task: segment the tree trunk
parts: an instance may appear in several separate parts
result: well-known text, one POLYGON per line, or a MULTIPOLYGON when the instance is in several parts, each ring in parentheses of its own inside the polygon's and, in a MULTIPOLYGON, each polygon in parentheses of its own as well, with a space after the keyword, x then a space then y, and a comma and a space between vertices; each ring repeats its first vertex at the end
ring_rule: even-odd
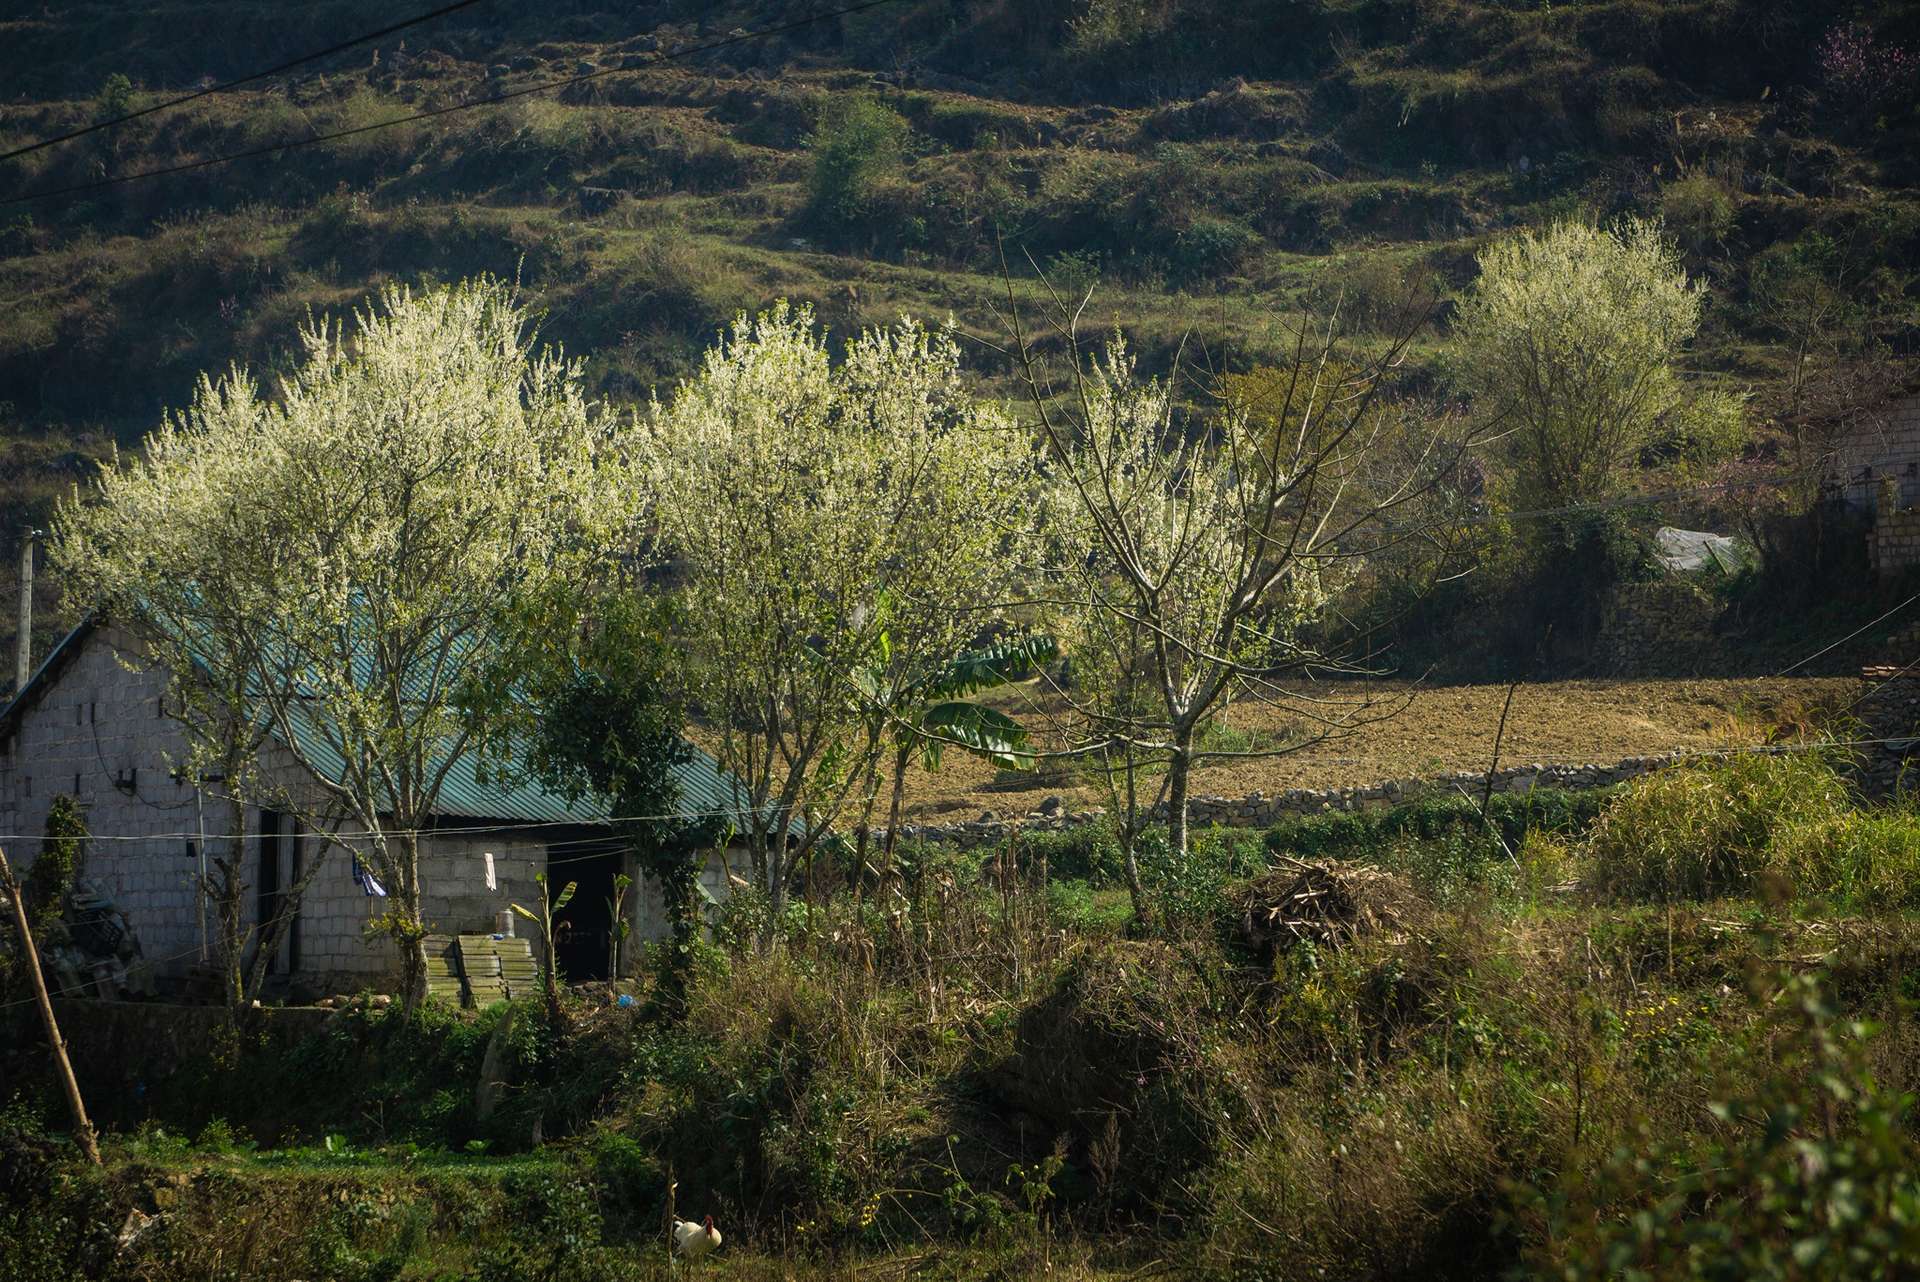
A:
POLYGON ((905 774, 911 758, 912 743, 909 739, 899 745, 896 752, 892 777, 892 793, 890 799, 887 836, 884 845, 879 880, 883 888, 891 873, 900 824, 905 774))
POLYGON ((1168 810, 1169 844, 1175 860, 1183 864, 1188 854, 1189 840, 1188 806, 1193 734, 1190 727, 1176 730, 1175 744, 1169 761, 1167 806, 1168 810))
MULTIPOLYGON (((258 926, 257 944, 246 980, 245 996, 250 1000, 258 996, 265 978, 267 966, 289 935, 293 923, 299 912, 304 893, 324 859, 324 849, 311 861, 311 866, 300 864, 300 873, 280 895, 277 913, 273 920, 258 926)), ((299 850, 300 835, 296 832, 293 839, 295 852, 299 850)))
POLYGON ((912 745, 910 741, 898 745, 894 763, 886 840, 883 847, 881 865, 876 878, 876 904, 884 922, 893 922, 902 956, 907 958, 912 952, 909 936, 896 915, 887 911, 886 892, 891 880, 900 824, 904 777, 910 757, 912 745))
POLYGON ((1151 925, 1146 898, 1140 879, 1137 850, 1140 827, 1137 790, 1137 768, 1133 752, 1130 747, 1125 757, 1124 774, 1124 791, 1125 803, 1122 813, 1120 835, 1126 879, 1136 923, 1143 929, 1151 925))
POLYGON ((1151 923, 1147 901, 1140 877, 1137 852, 1138 830, 1129 823, 1122 837, 1122 845, 1125 873, 1136 922, 1145 927, 1150 927, 1151 923))
POLYGON ((764 886, 767 897, 767 916, 761 930, 760 949, 763 955, 771 955, 778 936, 787 901, 787 883, 790 852, 785 848, 791 812, 784 806, 775 811, 781 822, 767 835, 764 853, 758 863, 764 870, 764 886))
POLYGON ((876 802, 880 776, 877 760, 868 766, 868 780, 861 818, 856 833, 856 841, 852 887, 852 900, 856 916, 863 900, 867 858, 871 840, 870 833, 871 819, 876 802))
POLYGON ((394 907, 394 934, 400 946, 403 1007, 411 1014, 426 998, 427 960, 424 939, 428 929, 422 917, 418 835, 410 826, 399 838, 396 885, 400 902, 394 907))
MULTIPOLYGON (((219 900, 222 941, 223 985, 227 1005, 231 1011, 244 1007, 248 999, 246 977, 246 945, 252 933, 245 928, 245 895, 249 884, 245 875, 245 804, 231 796, 227 804, 228 858, 221 870, 223 875, 219 900)), ((225 776, 230 790, 238 771, 229 758, 225 776)))

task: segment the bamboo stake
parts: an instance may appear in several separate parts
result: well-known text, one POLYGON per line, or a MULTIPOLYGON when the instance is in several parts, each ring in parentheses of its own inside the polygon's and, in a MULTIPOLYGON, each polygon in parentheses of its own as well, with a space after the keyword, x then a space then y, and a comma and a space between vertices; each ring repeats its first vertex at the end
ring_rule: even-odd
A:
POLYGON ((677 1212, 676 1206, 677 1194, 677 1183, 670 1165, 667 1174, 667 1191, 665 1213, 665 1233, 669 1270, 669 1276, 673 1276, 677 1267, 677 1257, 675 1235, 677 1212))
POLYGON ((64 1088, 73 1118, 75 1138, 88 1161, 99 1167, 102 1162, 92 1127, 59 1030, 29 925, 23 894, 6 858, 4 850, 0 848, 0 886, 12 902, 26 966, 52 1049, 56 1069, 64 1088))

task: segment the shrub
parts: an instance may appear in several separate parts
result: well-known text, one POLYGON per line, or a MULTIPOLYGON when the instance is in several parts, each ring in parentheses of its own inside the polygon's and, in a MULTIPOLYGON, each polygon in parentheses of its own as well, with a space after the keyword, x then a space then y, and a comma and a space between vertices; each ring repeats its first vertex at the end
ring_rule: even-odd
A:
POLYGON ((1895 100, 1910 89, 1920 71, 1920 61, 1902 47, 1880 43, 1871 30, 1856 23, 1834 27, 1822 42, 1817 55, 1822 78, 1829 89, 1843 100, 1866 105, 1895 100))
POLYGON ((1259 834, 1253 830, 1215 827, 1191 833, 1188 855, 1182 860, 1171 845, 1165 828, 1154 828, 1143 834, 1136 848, 1142 883, 1150 901, 1158 906, 1169 928, 1221 919, 1228 907, 1228 888, 1232 883, 1264 869, 1267 863, 1259 834))
POLYGON ((477 1275, 485 1282, 504 1282, 508 1279, 537 1278, 555 1282, 562 1277, 606 1276, 601 1268, 600 1243, 602 1222, 592 1183, 569 1172, 534 1168, 511 1172, 502 1183, 509 1219, 515 1231, 508 1243, 481 1257, 477 1275))
POLYGON ((1046 889, 1049 916, 1063 928, 1082 935, 1114 934, 1123 930, 1132 916, 1131 904, 1123 897, 1116 897, 1115 891, 1103 896, 1084 879, 1049 880, 1046 889))
POLYGON ((1661 212, 1666 223, 1689 252, 1697 256, 1721 245, 1734 224, 1735 208, 1731 193, 1721 181, 1705 172, 1690 172, 1666 186, 1661 194, 1661 212))
POLYGON ((1920 1156, 1911 1129, 1912 1100, 1877 1084, 1867 1062, 1868 1027, 1840 1019, 1813 975, 1791 979, 1775 1003, 1788 1025, 1776 1045, 1746 1044, 1734 1058, 1750 1082, 1730 1078, 1710 1108, 1717 1126, 1677 1140, 1644 1132, 1554 1207, 1550 1254, 1537 1272, 1565 1278, 1730 1279, 1839 1279, 1912 1277, 1920 1267, 1920 1156))
POLYGON ((1236 218, 1202 217, 1174 236, 1171 254, 1174 273, 1183 281, 1194 283, 1234 272, 1242 267, 1261 246, 1259 235, 1236 218))
POLYGON ((1790 828, 1774 837, 1769 851, 1771 864, 1801 896, 1820 899, 1838 908, 1902 910, 1920 906, 1920 813, 1905 808, 1885 811, 1854 810, 1790 828))
POLYGON ((1620 794, 1595 825, 1584 850, 1588 886, 1607 898, 1661 902, 1711 898, 1752 891, 1773 861, 1775 837, 1796 825, 1831 822, 1847 815, 1848 787, 1830 762, 1815 753, 1736 755, 1721 760, 1681 764, 1635 781, 1620 794))
POLYGON ((60 1149, 35 1129, 20 1128, 11 1116, 0 1120, 0 1277, 65 1282, 106 1276, 114 1257, 115 1202, 105 1179, 93 1168, 69 1166, 59 1161, 60 1149))
POLYGON ((1515 613, 1533 640, 1550 632, 1571 642, 1596 634, 1608 597, 1618 586, 1650 580, 1660 571, 1644 528, 1630 511, 1592 511, 1553 516, 1533 523, 1531 565, 1525 570, 1529 577, 1515 613))
POLYGON ((1529 833, 1538 832, 1563 837, 1582 835, 1600 815, 1612 794, 1606 790, 1571 790, 1538 788, 1522 794, 1498 793, 1488 798, 1484 819, 1477 799, 1457 794, 1433 795, 1386 809, 1326 813, 1287 820, 1267 830, 1264 841, 1269 852, 1311 859, 1390 859, 1396 846, 1409 842, 1431 842, 1465 835, 1488 834, 1489 827, 1506 846, 1516 849, 1529 833))
POLYGON ((1224 969, 1224 959, 1204 944, 1126 943, 1114 941, 1075 954, 1049 989, 1019 1012, 1010 1057, 994 1069, 989 1084, 1003 1100, 1039 1120, 1049 1134, 1070 1136, 1088 1148, 1097 1183, 1112 1202, 1140 1207, 1177 1205, 1190 1198, 1194 1173, 1216 1156, 1240 1086, 1225 1074, 1218 1039, 1211 1035, 1221 1012, 1209 977, 1224 969))
POLYGON ((1124 874, 1124 859, 1114 826, 1109 820, 1103 819, 1056 831, 1023 834, 1020 841, 1022 864, 1032 867, 1044 861, 1051 879, 1084 881, 1095 887, 1121 884, 1124 874))
POLYGON ((832 227, 856 223, 866 214, 877 181, 897 168, 910 131, 906 120, 871 94, 833 96, 822 110, 817 127, 805 140, 814 157, 809 189, 810 210, 817 220, 832 227))
POLYGON ((75 797, 63 794, 54 798, 50 804, 40 851, 27 875, 25 887, 28 905, 37 928, 56 920, 63 914, 66 899, 79 875, 85 844, 90 835, 75 797))
POLYGON ((95 119, 99 122, 117 119, 126 115, 133 109, 134 89, 132 82, 125 74, 116 72, 107 77, 97 92, 95 98, 95 119))
POLYGON ((1586 832, 1607 805, 1610 790, 1535 789, 1523 794, 1498 793, 1487 799, 1484 817, 1478 796, 1434 795, 1387 809, 1329 813, 1286 820, 1265 833, 1269 853, 1313 860, 1361 860, 1407 878, 1422 894, 1442 902, 1489 891, 1504 894, 1521 888, 1559 882, 1564 869, 1564 844, 1586 832))

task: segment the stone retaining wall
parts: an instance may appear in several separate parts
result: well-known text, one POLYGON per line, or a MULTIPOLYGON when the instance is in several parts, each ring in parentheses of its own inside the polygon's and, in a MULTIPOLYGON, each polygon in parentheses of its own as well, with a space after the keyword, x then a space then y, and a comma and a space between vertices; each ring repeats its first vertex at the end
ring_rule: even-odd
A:
MULTIPOLYGON (((1193 796, 1188 806, 1192 826, 1268 827, 1285 819, 1322 813, 1387 807, 1438 794, 1464 793, 1477 801, 1488 784, 1486 772, 1459 772, 1428 778, 1401 779, 1339 789, 1294 789, 1271 794, 1255 793, 1243 798, 1193 796)), ((1519 764, 1501 768, 1493 774, 1493 791, 1521 795, 1538 787, 1577 790, 1608 787, 1698 754, 1678 752, 1595 764, 1519 764)), ((973 821, 930 825, 902 825, 903 838, 949 843, 968 848, 999 843, 1014 831, 1060 831, 1103 817, 1103 809, 1069 812, 1054 797, 1020 819, 985 816, 973 821)), ((1154 822, 1164 822, 1166 808, 1159 806, 1153 812, 1154 822)), ((874 830, 874 841, 885 840, 885 828, 874 830)))
POLYGON ((1721 606, 1695 575, 1672 575, 1650 582, 1625 585, 1615 590, 1605 608, 1594 642, 1593 660, 1600 671, 1620 675, 1677 675, 1695 673, 1717 648, 1712 628, 1721 606))

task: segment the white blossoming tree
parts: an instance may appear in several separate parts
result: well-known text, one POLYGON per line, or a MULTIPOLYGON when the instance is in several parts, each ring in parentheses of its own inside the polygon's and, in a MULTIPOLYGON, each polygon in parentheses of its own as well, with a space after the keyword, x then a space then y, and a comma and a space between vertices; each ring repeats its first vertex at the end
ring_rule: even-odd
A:
MULTIPOLYGON (((1009 289, 1010 348, 1046 444, 1052 488, 1047 595, 1061 611, 1070 654, 1080 650, 1076 679, 1059 692, 1071 710, 1077 749, 1102 763, 1122 805, 1122 836, 1139 831, 1137 772, 1159 767, 1172 848, 1186 856, 1191 771, 1210 756, 1243 754, 1203 747, 1201 733, 1232 697, 1285 705, 1316 731, 1275 751, 1292 751, 1399 710, 1397 700, 1308 696, 1290 682, 1345 666, 1301 641, 1302 627, 1327 608, 1331 592, 1362 557, 1401 537, 1392 517, 1433 483, 1436 456, 1458 457, 1464 442, 1449 441, 1444 422, 1415 401, 1389 398, 1386 383, 1413 328, 1372 359, 1343 358, 1337 329, 1297 328, 1289 362, 1255 382, 1209 379, 1191 385, 1211 412, 1182 416, 1183 370, 1172 379, 1143 379, 1120 337, 1091 354, 1081 347, 1072 306, 1055 296, 1045 317, 1069 361, 1065 379, 1054 385, 1009 289), (1417 468, 1384 477, 1375 461, 1388 441, 1421 441, 1417 468)), ((1127 842, 1128 872, 1139 905, 1138 877, 1127 842)))
POLYGON ((419 847, 449 774, 480 748, 496 701, 484 678, 513 645, 511 601, 523 590, 549 590, 588 556, 597 456, 608 437, 600 410, 583 396, 578 365, 534 344, 509 286, 483 280, 419 292, 391 286, 346 322, 317 321, 304 329, 294 366, 269 397, 243 370, 201 382, 191 405, 162 423, 141 457, 122 459, 61 510, 55 556, 81 594, 138 623, 148 653, 192 699, 203 741, 247 756, 265 733, 316 785, 274 798, 321 830, 357 829, 356 847, 392 895, 385 925, 400 949, 408 1001, 425 991, 419 847), (222 737, 222 725, 256 734, 252 743, 222 737))
POLYGON ((1741 409, 1738 398, 1702 394, 1682 382, 1674 363, 1700 326, 1706 287, 1687 278, 1678 252, 1654 222, 1628 218, 1609 230, 1574 220, 1505 237, 1479 255, 1480 275, 1467 292, 1452 323, 1454 367, 1458 381, 1473 397, 1478 415, 1505 440, 1517 507, 1546 508, 1592 503, 1618 492, 1627 466, 1660 433, 1728 442, 1739 432, 1741 409))
POLYGON ((648 521, 674 579, 692 705, 715 729, 720 760, 735 777, 754 877, 779 917, 795 867, 867 784, 888 741, 920 732, 908 705, 975 639, 998 623, 1033 499, 1031 445, 997 409, 966 394, 954 338, 910 323, 858 336, 836 366, 809 310, 781 304, 750 320, 742 318, 709 354, 701 371, 645 417, 638 491, 648 500, 648 521))

